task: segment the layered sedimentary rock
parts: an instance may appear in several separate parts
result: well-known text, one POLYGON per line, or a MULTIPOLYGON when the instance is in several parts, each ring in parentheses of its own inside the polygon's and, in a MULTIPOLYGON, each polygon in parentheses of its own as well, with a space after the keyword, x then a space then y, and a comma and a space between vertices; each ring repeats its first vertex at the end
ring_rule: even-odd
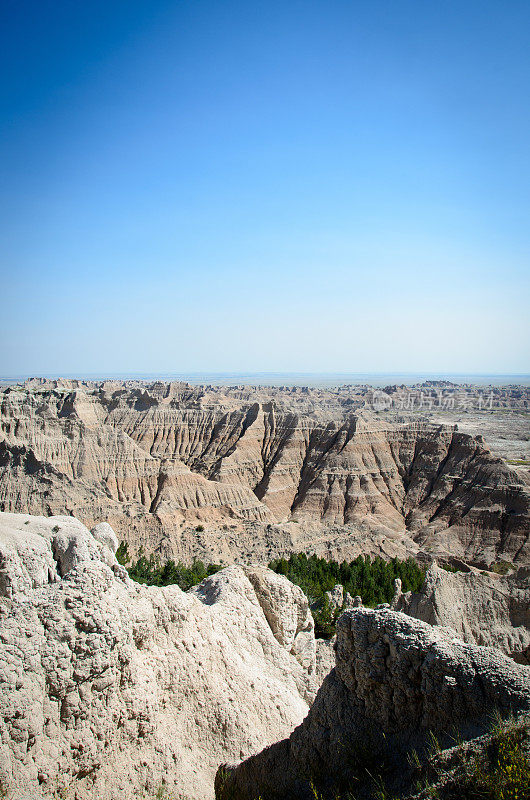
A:
POLYGON ((398 591, 392 604, 394 608, 431 624, 452 627, 464 641, 498 648, 521 664, 530 664, 530 569, 524 567, 507 576, 503 576, 475 571, 451 573, 433 564, 428 570, 421 592, 402 594, 398 591))
POLYGON ((448 628, 434 627, 392 610, 358 608, 343 614, 338 623, 335 667, 324 681, 306 719, 289 737, 236 766, 220 768, 216 780, 217 797, 221 799, 250 800, 260 796, 283 799, 315 797, 314 786, 325 792, 347 787, 358 796, 375 788, 370 778, 385 768, 389 793, 402 791, 410 782, 410 764, 405 755, 414 750, 422 756, 433 736, 442 748, 480 735, 489 728, 494 710, 503 715, 530 711, 530 668, 518 665, 497 650, 464 643, 448 628))
POLYGON ((169 795, 201 800, 212 796, 215 770, 222 760, 244 757, 287 734, 304 718, 314 694, 315 648, 312 619, 301 591, 282 577, 261 568, 254 570, 231 567, 213 576, 189 594, 176 587, 148 587, 133 583, 114 557, 117 540, 109 525, 98 524, 91 533, 74 518, 0 514, 0 784, 13 799, 66 796, 76 800, 161 796, 166 786, 169 795))
POLYGON ((195 388, 182 384, 121 385, 115 381, 92 385, 72 382, 65 386, 30 386, 5 390, 0 396, 0 508, 9 511, 75 514, 89 525, 106 518, 135 553, 141 544, 146 551, 184 558, 209 552, 211 558, 246 553, 245 532, 252 525, 251 537, 263 539, 267 525, 279 526, 276 551, 267 549, 268 557, 287 551, 293 525, 300 525, 302 549, 317 549, 322 541, 330 542, 331 554, 342 557, 357 555, 359 534, 378 537, 374 553, 390 540, 387 555, 405 555, 422 549, 432 556, 449 553, 483 567, 503 558, 522 564, 530 563, 529 524, 529 487, 521 476, 489 452, 480 438, 458 433, 454 427, 423 423, 395 424, 379 421, 372 413, 355 411, 340 393, 276 392, 272 398, 257 390, 195 388), (222 526, 236 525, 242 536, 242 551, 237 543, 223 547, 222 526), (209 534, 198 543, 193 530, 199 521, 209 534))

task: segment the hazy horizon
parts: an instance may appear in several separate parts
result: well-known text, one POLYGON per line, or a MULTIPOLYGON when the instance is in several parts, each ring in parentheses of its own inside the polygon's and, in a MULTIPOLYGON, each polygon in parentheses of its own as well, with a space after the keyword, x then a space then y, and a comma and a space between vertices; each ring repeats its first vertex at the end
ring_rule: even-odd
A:
POLYGON ((443 380, 458 384, 482 386, 530 385, 530 374, 501 374, 413 373, 305 373, 247 372, 223 372, 213 373, 201 372, 179 373, 151 373, 147 372, 103 374, 99 373, 81 375, 77 374, 21 375, 0 376, 0 384, 17 383, 30 378, 86 380, 99 381, 107 379, 112 380, 164 381, 179 380, 195 385, 231 386, 238 385, 280 387, 281 386, 330 388, 348 385, 370 385, 376 387, 397 384, 415 385, 430 380, 443 380))
POLYGON ((168 366, 180 374, 280 372, 286 374, 524 374, 530 372, 530 106, 530 5, 517 0, 507 5, 490 0, 443 3, 327 0, 256 3, 152 0, 45 4, 23 0, 3 7, 0 56, 5 76, 0 95, 2 181, 0 375, 67 374, 167 373, 168 366))

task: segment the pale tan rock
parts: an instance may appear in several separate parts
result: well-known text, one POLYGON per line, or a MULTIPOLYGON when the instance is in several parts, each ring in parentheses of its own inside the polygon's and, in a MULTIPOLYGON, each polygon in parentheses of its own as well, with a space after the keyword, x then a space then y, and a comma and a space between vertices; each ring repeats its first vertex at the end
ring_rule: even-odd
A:
MULTIPOLYGON (((8 527, 0 527, 0 596, 10 598, 14 595, 42 586, 58 579, 57 566, 47 541, 33 532, 12 530, 8 527)), ((31 518, 25 517, 24 523, 31 518)))
POLYGON ((293 584, 283 576, 275 574, 271 570, 257 566, 244 568, 244 572, 251 583, 273 633, 278 642, 292 654, 311 675, 315 672, 316 660, 314 625, 307 598, 301 589, 293 584))
POLYGON ((157 493, 150 506, 150 513, 155 514, 162 523, 167 519, 171 523, 179 514, 182 520, 189 516, 193 519, 202 519, 202 515, 211 522, 217 520, 221 522, 234 515, 241 519, 272 520, 269 509, 259 501, 250 488, 240 483, 227 483, 208 479, 201 475, 193 472, 183 463, 179 461, 169 463, 165 461, 161 463, 161 471, 159 475, 157 493))
POLYGON ((275 577, 262 572, 258 594, 243 569, 234 566, 212 577, 192 593, 185 594, 177 587, 148 587, 134 583, 113 556, 114 538, 107 527, 96 526, 97 540, 81 523, 70 517, 33 518, 26 515, 0 514, 0 555, 2 566, 0 609, 0 779, 13 799, 55 797, 64 787, 70 800, 125 800, 156 795, 166 785, 169 796, 183 796, 196 800, 212 797, 214 773, 220 761, 248 756, 290 732, 305 716, 315 691, 314 678, 302 665, 296 642, 302 630, 290 624, 292 609, 282 609, 282 600, 298 602, 297 616, 304 617, 298 589, 281 580, 281 592, 273 593, 276 624, 274 633, 262 608, 264 587, 277 585, 275 577))
POLYGON ((338 612, 348 610, 351 608, 355 607, 356 598, 353 598, 349 593, 344 591, 344 587, 340 584, 336 584, 331 591, 326 592, 325 594, 327 598, 331 612, 334 614, 338 612))
POLYGON ((394 608, 431 624, 452 627, 464 641, 497 648, 520 663, 530 664, 530 570, 524 567, 505 577, 491 573, 482 574, 475 571, 450 573, 434 564, 427 571, 425 582, 419 593, 397 593, 393 601, 394 608))
POLYGON ((107 547, 112 553, 116 553, 119 543, 117 538, 111 526, 107 523, 103 522, 93 527, 91 531, 92 536, 101 544, 107 547))
POLYGON ((335 656, 334 647, 336 639, 335 636, 328 640, 322 639, 316 639, 316 674, 320 685, 324 679, 335 666, 335 656))

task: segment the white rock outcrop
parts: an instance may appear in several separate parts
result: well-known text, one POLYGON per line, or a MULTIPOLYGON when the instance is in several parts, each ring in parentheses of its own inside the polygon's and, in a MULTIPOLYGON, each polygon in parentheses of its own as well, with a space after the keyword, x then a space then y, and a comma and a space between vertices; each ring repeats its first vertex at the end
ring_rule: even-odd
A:
POLYGON ((340 584, 336 584, 331 591, 327 591, 325 594, 328 600, 329 606, 332 613, 338 612, 342 610, 348 610, 354 607, 354 600, 349 593, 344 591, 344 587, 340 584))
POLYGON ((401 582, 397 587, 392 603, 394 608, 431 624, 452 627, 464 641, 486 646, 496 647, 519 663, 530 664, 530 569, 524 566, 507 577, 474 570, 451 573, 433 563, 427 572, 424 584, 418 593, 401 593, 401 582))
POLYGON ((265 570, 249 574, 235 566, 218 573, 194 591, 186 594, 177 587, 148 587, 134 583, 114 558, 115 538, 109 525, 97 525, 92 534, 74 518, 0 514, 0 780, 13 800, 60 796, 53 793, 65 788, 69 800, 126 800, 156 796, 165 785, 170 795, 199 800, 212 797, 215 769, 223 761, 243 758, 286 735, 306 716, 314 689, 314 637, 299 590, 265 570))
POLYGON ((310 611, 307 598, 303 591, 283 576, 279 575, 264 567, 256 566, 243 569, 251 583, 273 633, 278 642, 294 656, 311 675, 315 671, 316 653, 313 618, 310 611))

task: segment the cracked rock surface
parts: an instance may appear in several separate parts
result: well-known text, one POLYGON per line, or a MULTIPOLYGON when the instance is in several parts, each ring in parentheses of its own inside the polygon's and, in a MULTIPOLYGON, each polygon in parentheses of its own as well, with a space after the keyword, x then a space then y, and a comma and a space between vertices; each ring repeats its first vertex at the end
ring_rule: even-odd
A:
POLYGON ((0 779, 14 800, 57 796, 53 793, 66 787, 70 800, 108 800, 155 796, 164 785, 172 795, 198 800, 213 797, 213 778, 219 762, 245 757, 284 736, 302 721, 314 696, 314 637, 300 591, 285 579, 261 570, 258 591, 242 568, 231 567, 212 577, 194 592, 184 593, 177 587, 148 587, 132 582, 113 554, 117 542, 109 525, 97 527, 92 533, 73 517, 39 517, 0 513, 0 779), (263 597, 270 595, 268 616, 263 609, 263 597))

